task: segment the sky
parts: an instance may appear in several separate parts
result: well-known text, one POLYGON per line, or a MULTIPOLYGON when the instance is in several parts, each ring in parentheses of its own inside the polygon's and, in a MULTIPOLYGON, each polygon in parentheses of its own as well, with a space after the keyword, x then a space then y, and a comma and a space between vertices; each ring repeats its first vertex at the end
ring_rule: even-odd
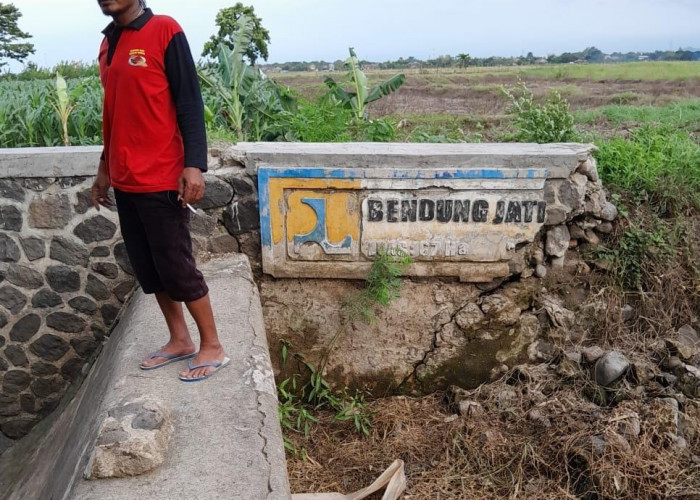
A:
MULTIPOLYGON (((325 60, 332 61, 348 57, 348 47, 354 47, 361 60, 382 61, 412 56, 422 59, 466 53, 476 57, 525 55, 531 51, 538 56, 569 51, 578 51, 593 45, 607 53, 614 52, 665 50, 683 47, 700 47, 700 0, 293 0, 243 0, 244 4, 252 4, 264 27, 270 31, 269 62, 325 60)), ((42 66, 52 66, 61 61, 94 61, 102 36, 100 32, 109 21, 101 12, 95 0, 3 0, 17 6, 22 13, 20 28, 33 35, 36 54, 28 59, 42 66)), ((182 25, 197 60, 205 42, 216 30, 214 19, 219 9, 234 5, 237 0, 148 0, 148 5, 157 14, 171 15, 182 25)))

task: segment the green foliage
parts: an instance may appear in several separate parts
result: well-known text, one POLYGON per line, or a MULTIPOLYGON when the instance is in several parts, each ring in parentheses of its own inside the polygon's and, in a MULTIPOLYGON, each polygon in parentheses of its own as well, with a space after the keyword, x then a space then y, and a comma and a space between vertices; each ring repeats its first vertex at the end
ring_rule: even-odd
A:
POLYGON ((279 128, 284 131, 284 138, 289 141, 312 142, 348 142, 353 140, 352 130, 349 125, 352 121, 352 112, 328 101, 321 101, 316 105, 304 100, 300 100, 296 113, 284 113, 280 118, 279 128))
POLYGON ((240 16, 234 35, 234 50, 222 43, 218 45, 218 64, 214 67, 204 67, 199 70, 199 76, 202 83, 209 91, 209 98, 214 101, 207 108, 219 110, 210 121, 232 128, 239 140, 273 140, 280 135, 278 122, 283 114, 296 111, 296 101, 288 91, 267 78, 261 70, 254 68, 244 62, 245 49, 253 36, 254 22, 246 16, 240 16))
POLYGON ((667 126, 645 125, 631 132, 628 139, 618 137, 597 142, 599 149, 597 153, 598 169, 605 184, 612 189, 625 191, 638 201, 646 200, 652 204, 658 213, 662 214, 700 208, 700 145, 686 132, 667 126))
MULTIPOLYGON (((698 131, 698 125, 700 121, 700 99, 691 99, 663 106, 647 106, 613 105, 582 111, 575 112, 576 123, 594 123, 603 119, 611 125, 617 127, 622 126, 627 127, 641 124, 658 125, 664 125, 676 128, 682 128, 692 133, 698 131)), ((614 99, 623 100, 624 94, 618 94, 614 99)))
POLYGON ((327 98, 336 100, 342 106, 353 111, 356 118, 360 120, 368 119, 367 105, 398 90, 405 81, 405 75, 398 74, 370 89, 367 77, 360 67, 360 63, 353 48, 349 48, 350 56, 344 63, 347 70, 344 81, 337 82, 331 77, 327 77, 324 82, 330 88, 327 98), (344 89, 343 85, 350 86, 349 90, 344 89))
POLYGON ((255 15, 254 7, 244 5, 239 2, 232 7, 221 9, 216 16, 215 22, 218 28, 218 33, 212 36, 205 45, 202 53, 202 57, 217 57, 219 53, 219 45, 223 43, 231 50, 235 50, 238 44, 242 43, 241 39, 237 38, 237 32, 241 25, 241 19, 246 18, 250 20, 252 29, 249 37, 240 48, 250 64, 254 66, 258 59, 267 60, 268 56, 268 45, 270 39, 268 30, 262 27, 262 19, 255 15))
POLYGON ((75 107, 71 100, 67 90, 67 83, 60 73, 57 73, 56 78, 56 82, 55 95, 51 103, 58 117, 62 127, 63 135, 63 142, 65 146, 70 146, 70 138, 68 132, 68 122, 71 114, 75 107))
POLYGON ((518 141, 523 142, 548 143, 573 141, 575 137, 574 126, 574 119, 569 109, 569 103, 556 91, 551 91, 545 102, 541 104, 535 102, 533 93, 521 81, 518 86, 514 88, 503 87, 502 91, 510 102, 508 113, 514 115, 514 124, 517 130, 516 135, 518 141))
POLYGON ((399 297, 402 284, 400 277, 413 262, 412 258, 399 248, 389 251, 385 248, 380 248, 369 270, 364 289, 345 300, 342 305, 346 316, 346 322, 350 323, 358 318, 369 324, 376 319, 374 310, 376 306, 386 306, 399 297))
POLYGON ((66 143, 66 130, 68 141, 74 145, 87 145, 102 144, 102 89, 98 78, 66 80, 66 101, 75 107, 68 116, 65 131, 54 106, 57 102, 57 89, 55 81, 49 80, 30 82, 0 82, 0 147, 56 146, 66 143))
POLYGON ((652 219, 652 223, 646 227, 642 225, 633 225, 624 232, 615 246, 611 248, 599 247, 596 253, 597 258, 612 262, 612 270, 621 288, 625 290, 643 291, 643 284, 650 276, 644 275, 654 269, 653 264, 665 264, 671 261, 674 251, 671 241, 671 235, 664 225, 657 219, 652 219))
POLYGON ((0 3, 0 68, 6 64, 1 61, 4 59, 9 59, 22 61, 35 52, 33 44, 21 42, 19 41, 31 38, 31 35, 20 30, 18 26, 18 20, 22 15, 17 7, 12 4, 8 4, 0 3))

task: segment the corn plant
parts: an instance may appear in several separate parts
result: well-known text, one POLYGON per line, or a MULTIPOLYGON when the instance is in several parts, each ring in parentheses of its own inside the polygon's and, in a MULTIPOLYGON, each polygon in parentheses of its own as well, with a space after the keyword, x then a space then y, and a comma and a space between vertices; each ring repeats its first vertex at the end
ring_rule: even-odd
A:
POLYGON ((67 83, 60 73, 56 73, 56 86, 54 99, 52 99, 52 105, 61 123, 63 132, 63 141, 65 146, 70 146, 70 140, 68 132, 68 121, 72 112, 76 107, 71 101, 67 89, 67 83))

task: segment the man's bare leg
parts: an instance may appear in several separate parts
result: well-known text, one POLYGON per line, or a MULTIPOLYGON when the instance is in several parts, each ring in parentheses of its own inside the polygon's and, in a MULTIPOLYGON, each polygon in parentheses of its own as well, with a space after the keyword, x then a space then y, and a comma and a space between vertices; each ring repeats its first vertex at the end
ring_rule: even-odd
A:
MULTIPOLYGON (((196 352, 196 347, 190 336, 185 319, 181 302, 172 301, 165 292, 160 292, 155 294, 156 298, 164 317, 170 333, 170 339, 168 343, 159 350, 165 354, 178 355, 184 355, 196 352)), ((161 363, 166 360, 160 357, 152 358, 148 356, 142 361, 142 366, 147 367, 161 363)))
MULTIPOLYGON (((197 300, 186 303, 187 308, 194 319, 199 330, 200 336, 200 349, 196 357, 193 359, 192 364, 196 365, 207 362, 222 362, 225 356, 225 352, 219 341, 219 340, 209 296, 208 294, 197 300)), ((204 376, 214 371, 214 367, 203 367, 191 371, 187 370, 181 373, 181 377, 191 378, 195 378, 204 376)))

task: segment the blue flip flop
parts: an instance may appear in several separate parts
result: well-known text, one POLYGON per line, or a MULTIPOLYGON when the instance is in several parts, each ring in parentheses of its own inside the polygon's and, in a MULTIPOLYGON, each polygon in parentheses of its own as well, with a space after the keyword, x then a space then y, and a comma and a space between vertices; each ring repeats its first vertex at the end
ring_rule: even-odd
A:
POLYGON ((204 380, 211 377, 213 375, 218 371, 228 365, 231 361, 229 357, 225 357, 221 362, 205 362, 197 365, 193 365, 193 361, 190 359, 188 362, 188 370, 191 371, 196 369, 210 366, 215 368, 212 372, 204 376, 195 378, 190 378, 179 376, 180 380, 184 382, 195 382, 204 380))
POLYGON ((164 353, 160 351, 157 351, 149 355, 149 359, 159 358, 163 358, 166 360, 163 362, 155 365, 149 366, 143 366, 141 363, 140 368, 143 370, 151 370, 159 368, 178 361, 192 358, 196 356, 197 352, 189 354, 183 355, 176 355, 164 353))

